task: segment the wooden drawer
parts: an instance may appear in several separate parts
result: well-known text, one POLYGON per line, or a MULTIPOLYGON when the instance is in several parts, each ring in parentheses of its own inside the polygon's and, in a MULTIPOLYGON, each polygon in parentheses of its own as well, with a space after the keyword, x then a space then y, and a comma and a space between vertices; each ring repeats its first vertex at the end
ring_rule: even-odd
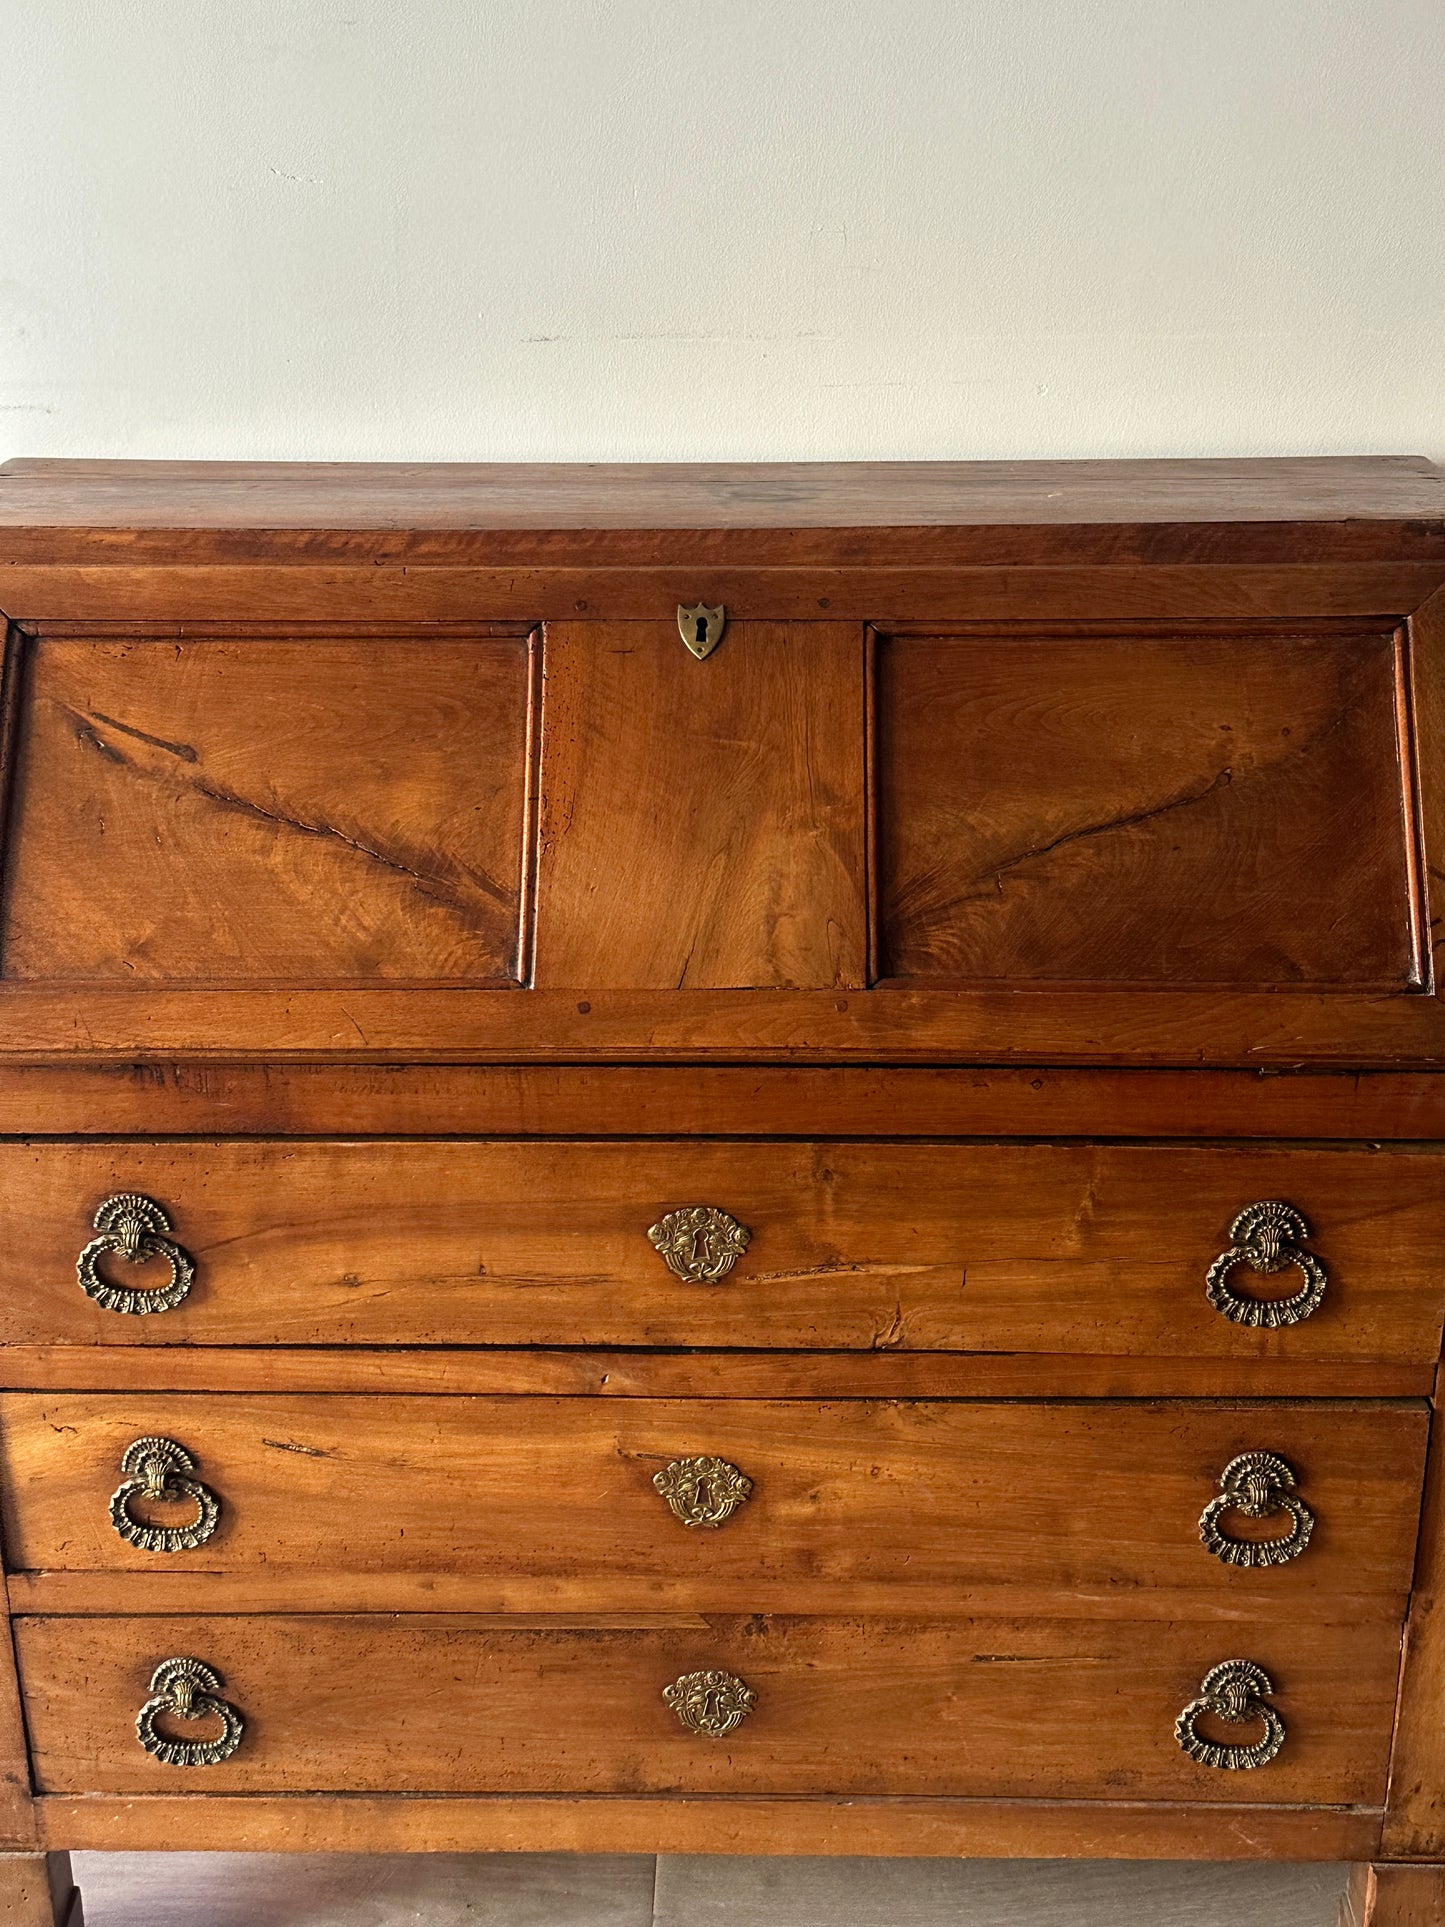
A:
MULTIPOLYGON (((1399 1647, 1397 1628, 1339 1621, 1281 1626, 989 1618, 960 1622, 703 1617, 653 1625, 501 1625, 469 1616, 17 1618, 14 1628, 37 1787, 41 1792, 535 1791, 904 1794, 1377 1804, 1383 1799, 1399 1647), (1174 1723, 1216 1663, 1243 1658, 1264 1668, 1286 1736, 1277 1757, 1255 1771, 1214 1770, 1185 1755, 1174 1723), (213 1667, 246 1729, 232 1758, 194 1771, 160 1763, 140 1747, 135 1723, 159 1663, 184 1656, 213 1667), (707 1670, 733 1675, 757 1696, 751 1714, 721 1739, 686 1731, 662 1696, 667 1685, 707 1670)), ((198 1739, 219 1735, 218 1721, 159 1722, 165 1734, 198 1739)), ((1259 1723, 1207 1726, 1207 1737, 1250 1743, 1262 1736, 1259 1723)))
MULTIPOLYGON (((122 1344, 526 1344, 838 1348, 1191 1357, 1254 1361, 1434 1362, 1440 1347, 1445 1194, 1439 1153, 1345 1149, 994 1143, 295 1141, 11 1143, 0 1147, 8 1229, 0 1259, 0 1338, 10 1341, 122 1344), (1204 1282, 1244 1205, 1283 1198, 1302 1213, 1330 1283, 1314 1316, 1275 1332, 1235 1322, 1209 1303, 1204 1282), (78 1285, 76 1265, 103 1199, 131 1191, 159 1200, 196 1268, 189 1294, 173 1310, 131 1317, 91 1301, 78 1285), (732 1269, 714 1283, 675 1276, 648 1236, 669 1212, 717 1206, 752 1234, 732 1269)), ((98 1276, 128 1288, 167 1285, 165 1259, 130 1265, 112 1251, 97 1261, 98 1276)), ((1303 1276, 1294 1266, 1265 1279, 1236 1264, 1231 1288, 1296 1292, 1303 1276)))
MULTIPOLYGON (((93 1595, 101 1609, 150 1604, 147 1585, 186 1599, 186 1575, 247 1580, 272 1603, 402 1603, 421 1589, 363 1585, 366 1576, 414 1580, 482 1610, 627 1609, 650 1605, 769 1610, 857 1610, 875 1597, 934 1613, 976 1610, 989 1589, 1018 1587, 1103 1596, 1122 1612, 1148 1588, 1190 1589, 1241 1612, 1294 1600, 1306 1606, 1358 1594, 1401 1598, 1409 1588, 1427 1429, 1424 1407, 1331 1403, 920 1403, 381 1397, 9 1396, 0 1399, 5 1541, 11 1571, 34 1573, 37 1598, 56 1574, 104 1574, 93 1595), (110 1517, 126 1448, 149 1435, 182 1445, 221 1512, 205 1542, 171 1551, 127 1541, 110 1517), (1205 1549, 1199 1525, 1231 1460, 1261 1450, 1278 1455, 1298 1478, 1299 1525, 1282 1509, 1255 1523, 1234 1506, 1213 1514, 1224 1537, 1241 1540, 1307 1535, 1297 1555, 1274 1567, 1235 1566, 1205 1549), (724 1461, 752 1484, 717 1526, 698 1519, 697 1486, 678 1471, 674 1511, 654 1480, 697 1456, 724 1461)), ((202 1500, 156 1505, 132 1490, 120 1524, 187 1526, 201 1516, 202 1500)), ((727 1472, 702 1482, 703 1511, 726 1490, 727 1472)))

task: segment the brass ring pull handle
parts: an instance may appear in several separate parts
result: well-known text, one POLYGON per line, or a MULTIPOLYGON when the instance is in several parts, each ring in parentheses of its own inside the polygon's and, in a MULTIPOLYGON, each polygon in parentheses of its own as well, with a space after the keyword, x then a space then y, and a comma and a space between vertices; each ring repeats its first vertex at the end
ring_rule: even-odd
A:
POLYGON ((729 1273, 751 1240, 751 1231, 725 1211, 713 1206, 701 1205, 669 1210, 646 1234, 670 1270, 683 1281, 695 1283, 717 1283, 729 1273))
POLYGON ((187 1296, 193 1283, 195 1267, 191 1256, 168 1235, 172 1227, 161 1205, 139 1194, 126 1193, 108 1197, 95 1212, 94 1229, 100 1234, 83 1249, 76 1263, 80 1288, 103 1309, 126 1314, 145 1314, 173 1309, 187 1296), (113 1284, 100 1275, 99 1260, 110 1253, 133 1265, 158 1257, 169 1263, 171 1276, 167 1285, 146 1289, 113 1284))
POLYGON ((1199 1521, 1200 1538, 1208 1551, 1225 1564, 1241 1567, 1265 1567, 1283 1564, 1299 1556, 1309 1544, 1315 1521, 1312 1511, 1293 1494, 1297 1481, 1292 1468, 1279 1456, 1266 1452, 1249 1452, 1233 1458, 1220 1477, 1221 1495, 1209 1501, 1199 1521), (1247 1541, 1229 1537, 1220 1528, 1231 1510, 1253 1520, 1284 1513, 1292 1521, 1288 1534, 1260 1541, 1247 1541))
POLYGON ((220 1501, 207 1487, 190 1476, 196 1469, 191 1455, 175 1441, 150 1435, 132 1442, 121 1459, 121 1470, 129 1476, 110 1498, 110 1519, 120 1538, 146 1552, 174 1553, 197 1548, 213 1535, 220 1517, 220 1501), (190 1524, 165 1526, 151 1525, 135 1517, 131 1504, 138 1497, 152 1503, 194 1502, 198 1516, 190 1524))
POLYGON ((1193 1760, 1208 1767, 1225 1770, 1251 1770, 1265 1765, 1277 1755, 1285 1741, 1286 1730, 1282 1719, 1265 1697, 1274 1691, 1267 1674, 1255 1663, 1232 1659, 1215 1666, 1201 1681, 1200 1696, 1185 1707, 1174 1724, 1178 1744, 1193 1760), (1227 1724, 1264 1723, 1263 1735, 1251 1744, 1230 1745, 1207 1741, 1199 1736, 1196 1723, 1206 1713, 1227 1724))
POLYGON ((224 1682, 214 1670, 195 1658, 175 1658, 162 1662, 155 1670, 149 1685, 152 1695, 135 1718, 137 1735, 144 1750, 166 1765, 184 1767, 217 1765, 232 1755, 240 1744, 245 1724, 237 1710, 218 1695, 224 1682), (202 1741, 169 1739, 157 1732, 155 1722, 162 1713, 184 1722, 218 1717, 224 1729, 218 1738, 202 1741))
POLYGON ((1301 1214, 1281 1201, 1261 1201, 1245 1206, 1230 1226, 1231 1247, 1214 1259, 1206 1276, 1206 1295, 1216 1310, 1236 1324, 1273 1329, 1295 1325, 1316 1312, 1329 1282, 1323 1262, 1301 1247, 1310 1232, 1301 1214), (1303 1274, 1303 1285, 1291 1297, 1263 1299, 1238 1295, 1230 1286, 1229 1275, 1238 1265, 1246 1265, 1257 1274, 1274 1275, 1293 1265, 1303 1274))
POLYGON ((706 1670, 685 1674, 663 1689, 663 1697, 686 1731, 711 1738, 721 1738, 732 1732, 753 1711, 757 1698, 755 1691, 734 1675, 720 1670, 706 1670))
POLYGON ((719 1528, 751 1497, 753 1482, 730 1462, 710 1455, 675 1460, 654 1476, 653 1483, 677 1519, 688 1528, 719 1528))

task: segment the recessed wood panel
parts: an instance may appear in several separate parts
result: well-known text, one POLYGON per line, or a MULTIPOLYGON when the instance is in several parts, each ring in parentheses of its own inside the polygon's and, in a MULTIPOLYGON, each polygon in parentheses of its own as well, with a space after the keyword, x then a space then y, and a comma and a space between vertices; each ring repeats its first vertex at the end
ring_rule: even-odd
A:
MULTIPOLYGON (((912 1794, 1368 1804, 1383 1798, 1400 1639, 1398 1624, 1385 1616, 1285 1624, 984 1618, 954 1622, 682 1615, 676 1624, 528 1626, 442 1615, 18 1618, 13 1624, 38 1790, 50 1792, 478 1791, 912 1794), (232 1758, 196 1774, 162 1766, 139 1747, 134 1724, 157 1662, 192 1655, 218 1670, 248 1729, 232 1758), (1213 1771, 1188 1759, 1175 1740, 1174 1722, 1213 1665, 1235 1657, 1263 1666, 1287 1735, 1278 1757, 1255 1772, 1213 1771), (724 1740, 685 1733, 661 1694, 685 1672, 730 1671, 756 1692, 755 1711, 724 1740)), ((1223 1739, 1258 1738, 1259 1725, 1221 1729, 1223 1739)))
MULTIPOLYGON (((975 1611, 977 1588, 1027 1586, 1126 1598, 1172 1586, 1239 1613, 1409 1591, 1428 1421, 1425 1406, 1323 1403, 940 1402, 755 1400, 184 1396, 7 1393, 0 1400, 5 1542, 10 1572, 103 1574, 107 1610, 123 1609, 124 1574, 177 1580, 224 1573, 258 1581, 268 1609, 286 1609, 297 1570, 334 1575, 333 1607, 348 1575, 466 1576, 486 1611, 673 1606, 702 1610, 858 1610, 862 1598, 888 1597, 894 1610, 975 1611), (1265 1449, 1284 1457, 1315 1522, 1302 1552, 1276 1567, 1231 1566, 1205 1550, 1198 1522, 1236 1455, 1265 1449), (160 1435, 183 1445, 221 1505, 220 1523, 205 1544, 165 1556, 125 1541, 108 1511, 124 1452, 139 1437, 160 1435), (690 1528, 676 1517, 653 1483, 671 1462, 704 1453, 741 1470, 753 1489, 723 1526, 690 1528)), ((1282 1539, 1294 1526, 1282 1509, 1255 1522, 1233 1507, 1222 1528, 1236 1540, 1282 1539)), ((193 1500, 154 1506, 134 1499, 142 1522, 189 1525, 198 1515, 193 1500)))
POLYGON ((1278 987, 1405 988, 1420 979, 1414 838, 1401 646, 1390 634, 912 635, 876 639, 873 778, 877 882, 875 972, 883 982, 1278 987))
POLYGON ((865 949, 862 635, 856 624, 732 623, 714 654, 700 663, 684 648, 674 620, 663 623, 548 625, 536 982, 543 987, 682 989, 853 986, 862 984, 865 949))
POLYGON ((530 642, 523 636, 150 640, 43 638, 36 644, 23 700, 3 940, 3 972, 10 979, 158 984, 507 983, 523 974, 530 767, 530 642))
MULTIPOLYGON (((1280 1369, 1346 1360, 1369 1392, 1368 1363, 1434 1363, 1440 1350, 1445 1199, 1441 1156, 1427 1151, 1138 1145, 703 1141, 42 1142, 0 1144, 6 1235, 0 1243, 0 1341, 105 1345, 593 1345, 1014 1353, 1223 1359, 1280 1369), (1233 1323, 1208 1302, 1204 1279, 1246 1203, 1283 1198, 1303 1214, 1329 1285, 1312 1317, 1274 1332, 1233 1323), (125 1191, 158 1199, 197 1269, 191 1293, 173 1309, 141 1317, 104 1309, 81 1291, 75 1267, 101 1200, 125 1191), (715 1284, 675 1277, 647 1235, 667 1211, 700 1203, 728 1212, 752 1233, 734 1268, 715 1284)), ((111 1255, 100 1266, 112 1282, 155 1289, 171 1275, 160 1257, 134 1267, 111 1255)), ((1297 1269, 1265 1280, 1236 1267, 1238 1290, 1282 1297, 1300 1288, 1297 1269)))

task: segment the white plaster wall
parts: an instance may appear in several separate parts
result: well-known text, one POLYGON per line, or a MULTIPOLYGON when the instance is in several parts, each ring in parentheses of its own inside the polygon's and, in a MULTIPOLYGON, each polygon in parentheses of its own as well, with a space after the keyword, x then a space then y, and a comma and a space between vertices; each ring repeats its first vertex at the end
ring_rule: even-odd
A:
POLYGON ((0 0, 0 454, 660 459, 1445 450, 1445 0, 0 0))

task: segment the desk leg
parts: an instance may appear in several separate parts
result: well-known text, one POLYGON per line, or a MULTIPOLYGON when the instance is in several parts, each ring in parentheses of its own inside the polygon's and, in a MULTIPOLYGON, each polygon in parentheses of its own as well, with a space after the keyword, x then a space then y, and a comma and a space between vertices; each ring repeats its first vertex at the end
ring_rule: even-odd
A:
POLYGON ((73 1884, 70 1857, 67 1853, 33 1854, 0 1853, 0 1922, 5 1927, 83 1927, 83 1914, 79 1895, 73 1884))
POLYGON ((1445 1927, 1445 1866, 1362 1865, 1354 1867, 1341 1914, 1340 1927, 1445 1927))

